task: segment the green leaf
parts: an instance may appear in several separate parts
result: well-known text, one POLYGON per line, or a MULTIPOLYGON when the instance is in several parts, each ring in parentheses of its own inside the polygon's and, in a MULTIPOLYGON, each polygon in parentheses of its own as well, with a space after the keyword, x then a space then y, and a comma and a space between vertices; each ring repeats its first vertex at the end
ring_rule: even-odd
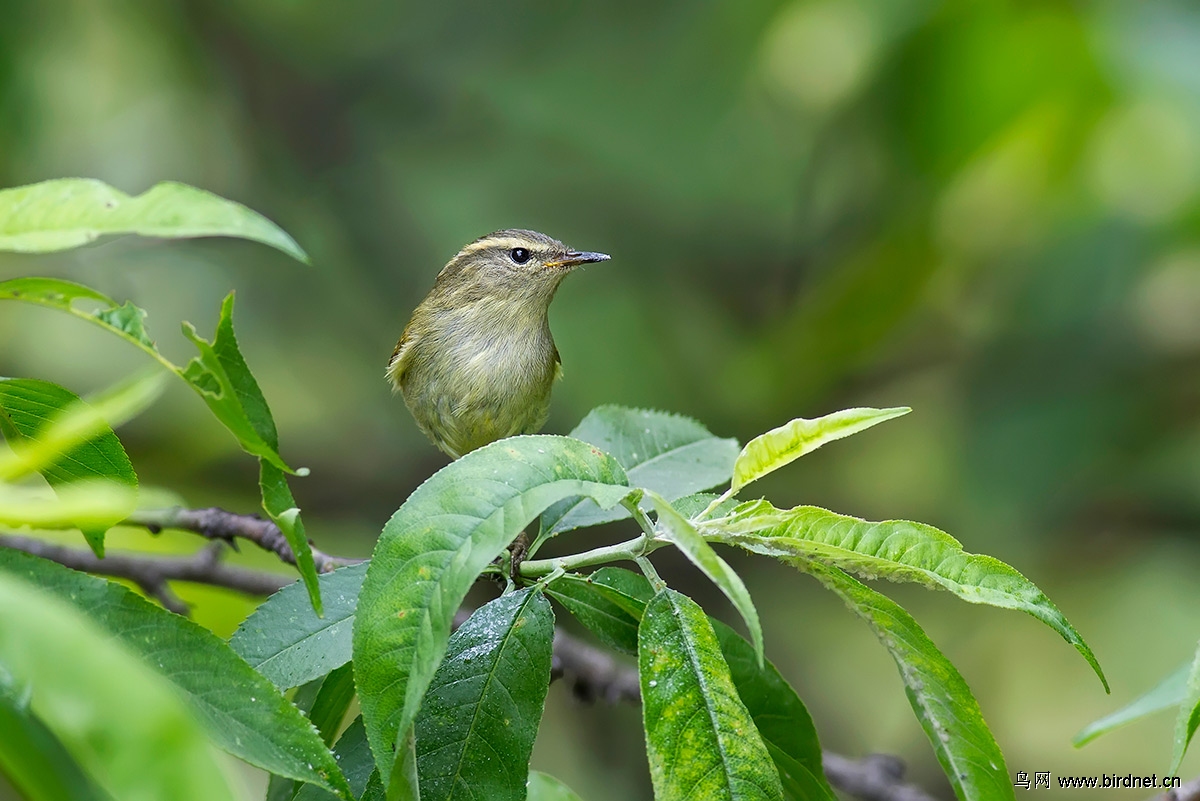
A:
MULTIPOLYGON (((619 591, 601 584, 593 582, 591 578, 574 574, 566 574, 556 579, 547 586, 546 592, 559 602, 578 620, 605 644, 617 650, 632 654, 637 653, 637 631, 640 620, 640 608, 636 616, 621 602, 625 600, 619 591)), ((639 603, 644 607, 644 601, 639 603)))
POLYGON ((580 797, 566 785, 554 777, 539 771, 530 771, 527 783, 527 801, 583 801, 580 797))
POLYGON ((710 619, 733 683, 753 720, 779 773, 785 797, 791 801, 838 801, 824 776, 820 745, 814 724, 805 706, 795 691, 769 661, 760 666, 753 647, 733 629, 723 623, 710 619))
MULTIPOLYGON (((332 746, 343 719, 354 697, 353 673, 348 663, 332 671, 324 678, 310 682, 298 688, 292 698, 292 704, 307 716, 315 727, 325 745, 332 746)), ((277 775, 272 775, 268 785, 266 801, 290 801, 298 792, 302 784, 293 780, 277 775)), ((329 793, 322 791, 326 797, 332 797, 329 793)))
POLYGON ((630 493, 623 469, 612 457, 578 440, 544 435, 509 438, 487 445, 447 465, 418 488, 385 525, 364 580, 354 626, 354 667, 364 721, 385 785, 390 779, 396 746, 407 739, 420 701, 445 650, 453 616, 477 576, 544 509, 563 498, 583 495, 595 499, 602 508, 616 504, 630 493))
MULTIPOLYGON (((594 445, 613 456, 625 469, 631 486, 651 490, 672 501, 684 496, 719 485, 729 480, 738 450, 737 440, 717 438, 696 420, 673 414, 608 405, 592 410, 569 435, 594 445)), ((539 542, 564 531, 627 518, 630 512, 620 505, 604 512, 589 499, 571 499, 552 506, 542 517, 539 542)))
POLYGON ((138 481, 111 429, 137 415, 157 399, 162 389, 162 377, 155 375, 141 375, 118 383, 84 401, 57 385, 26 379, 0 379, 0 431, 8 440, 13 453, 0 455, 0 481, 15 479, 32 472, 40 472, 58 486, 86 480, 101 479, 136 488, 138 481))
POLYGON ((0 772, 26 801, 110 801, 109 795, 102 791, 79 765, 56 735, 28 709, 27 699, 19 698, 12 689, 0 682, 0 772))
MULTIPOLYGON (((378 780, 361 715, 355 719, 338 740, 334 748, 334 754, 348 781, 354 798, 365 799, 364 793, 372 776, 378 780)), ((333 801, 336 797, 315 785, 307 784, 302 786, 294 801, 333 801)))
POLYGON ((751 440, 736 458, 733 470, 731 492, 736 492, 748 484, 784 466, 829 442, 852 435, 885 421, 909 413, 911 409, 903 407, 885 409, 857 408, 840 411, 815 419, 797 418, 782 426, 771 430, 751 440))
MULTIPOLYGON (((0 379, 0 430, 11 447, 23 448, 41 439, 64 414, 83 403, 75 394, 56 384, 34 379, 0 379)), ((131 463, 120 441, 106 423, 95 435, 61 451, 56 458, 40 467, 39 472, 53 488, 86 480, 106 480, 136 489, 138 482, 131 463)), ((90 526, 80 529, 97 556, 104 557, 104 535, 108 529, 133 511, 133 507, 98 526, 90 526)), ((161 385, 160 377, 154 376, 155 385, 161 385)))
POLYGON ((554 618, 549 602, 536 587, 507 594, 477 609, 450 639, 445 657, 434 676, 415 722, 417 760, 421 801, 486 798, 490 801, 525 801, 529 760, 541 718, 550 679, 554 618))
POLYGON ((317 617, 308 598, 307 591, 300 582, 288 585, 259 605, 234 633, 229 642, 234 651, 282 690, 310 682, 349 662, 352 655, 352 630, 358 597, 369 564, 364 563, 341 568, 319 576, 318 580, 325 605, 323 617, 317 617))
POLYGON ((1108 692, 1108 683, 1093 652, 1061 612, 1040 589, 1012 567, 992 557, 965 552, 957 540, 932 526, 908 521, 869 522, 816 507, 803 506, 781 511, 762 500, 741 505, 729 519, 701 523, 706 538, 778 558, 817 559, 868 579, 878 578, 916 582, 928 587, 946 589, 969 602, 1026 612, 1056 631, 1088 661, 1108 692))
POLYGON ((711 547, 692 524, 675 510, 666 500, 648 491, 647 495, 657 514, 658 529, 697 567, 722 591, 742 616, 750 632, 759 666, 763 664, 763 640, 760 622, 751 597, 740 577, 711 547))
POLYGON ((154 358, 170 371, 179 372, 180 368, 162 356, 148 335, 144 325, 145 312, 131 303, 120 305, 110 298, 88 287, 72 282, 58 279, 35 277, 26 277, 0 282, 0 300, 16 300, 62 311, 96 325, 118 336, 154 358), (89 311, 79 305, 78 301, 87 301, 88 307, 100 306, 99 310, 89 311))
POLYGON ((272 684, 246 664, 221 639, 186 618, 170 613, 116 583, 83 574, 46 560, 13 551, 0 549, 0 572, 36 582, 41 588, 71 602, 94 622, 158 670, 188 699, 196 717, 223 749, 253 765, 281 776, 319 784, 348 798, 348 789, 335 761, 311 724, 272 684))
POLYGON ((200 189, 173 182, 159 183, 141 195, 132 197, 94 179, 58 179, 0 191, 0 250, 23 252, 52 252, 81 246, 108 234, 133 234, 162 238, 182 238, 224 236, 243 238, 269 245, 303 262, 309 259, 291 237, 263 216, 241 205, 200 189))
POLYGON ((55 734, 75 760, 111 797, 125 801, 222 801, 236 797, 226 780, 226 771, 194 716, 167 681, 128 649, 128 641, 116 642, 109 632, 101 631, 77 608, 36 585, 6 571, 0 572, 0 607, 11 612, 0 616, 0 668, 18 686, 28 686, 32 691, 29 709, 55 734))
POLYGON ((0 482, 0 524, 11 527, 25 527, 52 529, 100 527, 115 517, 119 517, 136 505, 136 492, 126 485, 92 481, 62 486, 56 492, 55 497, 51 497, 41 488, 10 485, 0 482))
POLYGON ((230 293, 224 300, 213 341, 209 343, 197 335, 194 328, 185 324, 184 332, 200 352, 180 374, 200 395, 213 413, 238 439, 244 450, 260 459, 260 483, 264 509, 284 535, 296 558, 297 569, 309 593, 310 599, 318 614, 323 610, 311 548, 284 473, 293 472, 278 454, 278 437, 272 415, 261 391, 239 350, 232 322, 234 294, 230 293))
POLYGON ((1165 710, 1179 708, 1187 696, 1188 688, 1188 679, 1192 666, 1190 662, 1185 664, 1162 680, 1159 684, 1126 706, 1088 725, 1073 738, 1073 743, 1077 748, 1084 745, 1096 738, 1134 721, 1165 710))
POLYGON ((845 601, 849 608, 869 625, 896 662, 910 703, 931 744, 947 778, 960 801, 1001 801, 1014 798, 1014 789, 1001 752, 983 718, 977 702, 960 673, 937 648, 911 616, 901 607, 835 567, 810 562, 798 567, 810 573, 845 601))
POLYGON ((1168 775, 1178 775, 1180 766, 1189 744, 1200 722, 1200 645, 1189 669, 1185 684, 1185 696, 1181 702, 1176 723, 1171 766, 1168 771, 1168 775))
POLYGON ((783 796, 779 776, 747 708, 738 696, 710 622, 698 605, 685 596, 668 588, 658 593, 647 606, 639 631, 639 669, 648 755, 656 801, 682 801, 701 798, 710 801, 782 800, 783 796))
POLYGON ((707 493, 697 493, 672 501, 672 504, 681 515, 693 522, 698 522, 702 517, 706 518, 721 517, 729 514, 739 505, 739 501, 731 497, 722 499, 718 494, 707 493))

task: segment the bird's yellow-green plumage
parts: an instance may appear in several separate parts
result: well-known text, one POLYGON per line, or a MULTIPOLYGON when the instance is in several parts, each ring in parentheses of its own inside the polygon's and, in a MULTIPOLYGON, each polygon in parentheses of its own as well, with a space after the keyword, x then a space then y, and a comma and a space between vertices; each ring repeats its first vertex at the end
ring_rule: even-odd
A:
POLYGON ((605 254, 576 251, 543 234, 527 230, 511 229, 494 232, 467 245, 439 272, 432 291, 415 310, 388 363, 387 376, 401 393, 419 427, 439 448, 455 458, 500 438, 538 431, 547 418, 552 384, 561 372, 559 356, 549 328, 548 308, 561 281, 577 265, 608 260, 605 254))

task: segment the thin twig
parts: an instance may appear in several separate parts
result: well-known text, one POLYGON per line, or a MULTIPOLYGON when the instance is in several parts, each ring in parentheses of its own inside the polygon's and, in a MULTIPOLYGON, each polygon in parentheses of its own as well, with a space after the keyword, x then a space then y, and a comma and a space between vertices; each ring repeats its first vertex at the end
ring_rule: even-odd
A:
POLYGON ((892 755, 872 754, 857 760, 826 751, 823 755, 823 766, 829 782, 836 788, 864 801, 936 801, 935 797, 916 786, 904 783, 906 767, 901 759, 892 755))
POLYGON ((1184 784, 1180 788, 1173 789, 1162 795, 1157 797, 1155 801, 1200 801, 1200 778, 1196 778, 1184 784))
POLYGON ((254 596, 269 595, 294 581, 289 576, 226 565, 220 558, 226 546, 218 541, 191 556, 136 556, 112 553, 101 559, 89 550, 62 546, 32 537, 0 533, 0 546, 39 556, 80 571, 131 580, 173 612, 187 615, 188 607, 170 588, 169 582, 177 580, 223 587, 254 596))
MULTIPOLYGON (((169 582, 178 580, 223 587, 254 596, 268 596, 294 581, 285 575, 227 565, 220 561, 226 544, 234 547, 237 539, 249 540, 293 566, 295 557, 277 526, 256 516, 239 515, 218 508, 180 509, 138 513, 123 523, 157 532, 168 527, 192 532, 217 542, 190 556, 158 556, 109 553, 101 560, 88 550, 63 546, 30 537, 0 533, 0 546, 40 556, 81 571, 131 580, 171 611, 187 614, 187 606, 172 592, 169 582)), ((568 679, 577 698, 593 701, 640 703, 640 686, 635 668, 556 628, 553 651, 552 677, 568 679)), ((863 801, 935 801, 934 797, 903 781, 904 765, 896 756, 872 755, 856 760, 826 751, 823 756, 826 775, 833 786, 863 801)), ((332 556, 314 549, 313 554, 319 573, 363 561, 332 556)), ((1163 797, 1160 801, 1200 801, 1200 779, 1163 797)), ((455 617, 459 626, 471 612, 463 609, 455 617)))
MULTIPOLYGON (((156 534, 165 529, 177 529, 195 533, 209 539, 224 541, 237 550, 237 539, 247 540, 274 554, 284 563, 296 565, 296 558, 282 531, 272 521, 253 515, 236 514, 216 507, 189 509, 176 507, 171 509, 138 512, 123 521, 122 525, 143 527, 156 534)), ((329 572, 339 567, 364 561, 332 556, 312 547, 313 559, 318 573, 329 572)))

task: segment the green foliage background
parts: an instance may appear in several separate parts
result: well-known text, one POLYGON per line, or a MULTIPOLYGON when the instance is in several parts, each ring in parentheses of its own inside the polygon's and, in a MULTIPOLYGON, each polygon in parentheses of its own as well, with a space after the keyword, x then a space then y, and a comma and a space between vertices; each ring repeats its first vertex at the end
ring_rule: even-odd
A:
MULTIPOLYGON (((441 3, 119 2, 6 0, 0 32, 0 186, 70 175, 97 177, 133 194, 162 179, 180 180, 246 203, 283 225, 312 256, 312 268, 250 243, 202 240, 182 247, 126 238, 55 256, 0 255, 0 279, 33 273, 70 277, 147 308, 161 350, 179 363, 191 355, 173 327, 186 318, 210 337, 222 296, 238 290, 238 338, 277 417, 285 459, 314 471, 293 486, 317 545, 338 554, 366 554, 383 521, 443 459, 423 440, 382 378, 392 344, 441 265, 463 242, 502 226, 530 226, 615 258, 566 281, 551 314, 565 370, 547 430, 563 433, 601 402, 661 408, 694 416, 719 435, 747 438, 789 419, 851 406, 914 406, 909 417, 812 455, 759 487, 780 506, 811 502, 865 517, 922 519, 1019 568, 1054 599, 1094 647, 1114 686, 1106 699, 1083 662, 1033 620, 889 586, 970 681, 1012 769, 1066 774, 1163 772, 1170 752, 1170 719, 1142 722, 1075 752, 1068 741, 1080 727, 1144 690, 1192 654, 1197 633, 1200 481, 1200 13, 1184 2, 1019 3, 894 0, 441 3)), ((845 752, 890 751, 909 757, 917 779, 936 785, 938 772, 887 656, 832 596, 777 565, 749 568, 771 659, 804 696, 826 746, 845 752)), ((186 388, 173 384, 160 404, 121 432, 143 483, 181 489, 188 504, 255 510, 257 469, 186 388)), ((556 684, 533 760, 591 799, 649 797, 636 709, 576 708, 556 684)), ((141 365, 146 357, 71 318, 13 304, 0 312, 0 374, 52 379, 81 394, 141 365)), ((250 604, 215 591, 192 590, 199 621, 228 635, 250 604)), ((180 548, 180 543, 113 531, 109 547, 180 548)), ((736 614, 680 562, 709 610, 736 624, 736 614)))

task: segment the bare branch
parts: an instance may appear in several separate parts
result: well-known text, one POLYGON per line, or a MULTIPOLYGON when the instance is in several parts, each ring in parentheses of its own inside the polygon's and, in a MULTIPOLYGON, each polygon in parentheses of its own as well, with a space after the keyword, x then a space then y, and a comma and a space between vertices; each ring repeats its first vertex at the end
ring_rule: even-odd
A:
POLYGON ((101 560, 88 550, 62 546, 32 537, 0 533, 0 546, 39 556, 80 571, 131 580, 170 610, 182 614, 187 614, 187 606, 170 590, 169 582, 177 580, 223 587, 250 595, 263 596, 271 594, 295 580, 289 576, 226 565, 220 559, 225 544, 218 542, 190 556, 135 556, 111 553, 101 560))
POLYGON ((1169 791, 1161 796, 1157 797, 1156 801, 1200 801, 1200 778, 1196 778, 1184 784, 1180 787, 1169 791))
MULTIPOLYGON (((200 509, 177 508, 138 512, 123 521, 122 525, 145 527, 154 534, 169 528, 193 532, 209 539, 224 541, 237 551, 237 539, 243 539, 254 543, 263 549, 273 553, 282 561, 291 565, 296 565, 296 558, 282 531, 271 521, 258 516, 237 514, 215 507, 200 509)), ((329 572, 339 567, 364 561, 332 556, 313 548, 312 553, 317 573, 329 572)))
POLYGON ((916 786, 904 783, 905 765, 898 757, 880 754, 871 754, 856 761, 828 751, 823 753, 823 766, 829 782, 836 788, 864 801, 936 801, 935 797, 916 786))

